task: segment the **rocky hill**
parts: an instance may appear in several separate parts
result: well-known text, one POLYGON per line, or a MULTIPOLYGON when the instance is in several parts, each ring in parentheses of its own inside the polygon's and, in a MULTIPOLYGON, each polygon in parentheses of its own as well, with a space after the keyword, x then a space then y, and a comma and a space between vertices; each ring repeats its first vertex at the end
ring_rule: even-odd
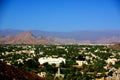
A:
POLYGON ((114 45, 111 45, 108 47, 114 50, 120 50, 120 43, 114 43, 114 45))
POLYGON ((30 72, 26 72, 22 70, 14 68, 14 67, 6 64, 0 61, 0 80, 46 80, 40 77, 34 73, 30 72))

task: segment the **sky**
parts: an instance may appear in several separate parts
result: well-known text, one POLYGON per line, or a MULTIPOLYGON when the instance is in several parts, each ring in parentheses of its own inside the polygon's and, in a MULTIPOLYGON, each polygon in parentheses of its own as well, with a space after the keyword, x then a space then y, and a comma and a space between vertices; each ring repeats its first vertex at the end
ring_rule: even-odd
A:
POLYGON ((0 29, 11 29, 30 30, 34 30, 51 31, 64 32, 69 31, 88 30, 120 30, 120 0, 0 0, 0 29))

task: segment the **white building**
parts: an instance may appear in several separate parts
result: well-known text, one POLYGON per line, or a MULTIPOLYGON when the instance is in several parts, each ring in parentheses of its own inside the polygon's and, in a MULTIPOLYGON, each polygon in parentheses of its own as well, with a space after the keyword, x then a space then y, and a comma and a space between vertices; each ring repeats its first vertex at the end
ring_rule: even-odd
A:
POLYGON ((44 77, 46 76, 46 72, 42 72, 37 74, 39 75, 37 76, 44 77))
POLYGON ((108 58, 106 61, 106 63, 110 64, 111 62, 114 66, 115 62, 117 62, 117 59, 115 58, 110 59, 112 58, 108 58))
POLYGON ((43 58, 39 58, 38 61, 41 65, 47 62, 49 63, 47 64, 53 65, 51 64, 56 64, 56 67, 59 67, 60 63, 64 62, 65 63, 66 63, 64 58, 54 58, 50 57, 46 58, 47 57, 41 57, 43 58))
POLYGON ((86 64, 87 65, 88 64, 87 61, 84 61, 76 60, 76 62, 79 66, 83 66, 81 65, 86 64))

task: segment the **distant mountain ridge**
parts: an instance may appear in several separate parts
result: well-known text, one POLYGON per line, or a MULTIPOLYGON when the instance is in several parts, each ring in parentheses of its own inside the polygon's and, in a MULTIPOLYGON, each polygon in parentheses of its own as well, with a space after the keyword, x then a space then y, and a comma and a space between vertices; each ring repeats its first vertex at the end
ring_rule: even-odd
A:
POLYGON ((27 31, 23 32, 19 34, 14 35, 2 36, 0 38, 0 43, 3 44, 50 44, 50 43, 47 39, 43 38, 39 38, 38 36, 38 38, 34 37, 34 36, 30 31, 27 31))
POLYGON ((21 30, 16 30, 8 29, 6 30, 0 30, 0 43, 6 42, 5 39, 8 40, 10 40, 9 43, 23 43, 24 45, 24 41, 26 43, 39 44, 37 43, 44 44, 42 43, 46 44, 44 43, 49 44, 66 44, 75 43, 73 44, 80 43, 103 43, 101 44, 109 43, 120 42, 120 32, 119 30, 117 31, 118 30, 114 31, 81 31, 65 32, 51 32, 36 30, 27 31, 21 30), (12 40, 13 39, 15 40, 12 40))

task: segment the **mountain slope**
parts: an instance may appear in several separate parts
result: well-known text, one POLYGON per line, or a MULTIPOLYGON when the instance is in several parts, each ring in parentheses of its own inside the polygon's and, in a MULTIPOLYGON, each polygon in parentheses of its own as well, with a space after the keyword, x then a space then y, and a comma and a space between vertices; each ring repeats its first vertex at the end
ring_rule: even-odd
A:
POLYGON ((31 32, 29 31, 27 31, 20 34, 14 35, 5 36, 0 38, 0 43, 3 44, 50 44, 50 43, 47 39, 43 38, 40 39, 39 37, 39 39, 35 38, 31 32))
POLYGON ((0 61, 0 80, 46 80, 40 77, 34 73, 26 72, 22 70, 18 69, 17 69, 14 67, 6 64, 0 61))

